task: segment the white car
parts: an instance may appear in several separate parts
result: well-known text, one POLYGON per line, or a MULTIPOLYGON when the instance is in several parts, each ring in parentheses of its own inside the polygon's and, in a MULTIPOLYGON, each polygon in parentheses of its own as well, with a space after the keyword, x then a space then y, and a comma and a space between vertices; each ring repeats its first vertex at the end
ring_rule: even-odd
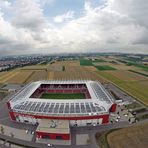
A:
POLYGON ((117 122, 120 120, 116 119, 114 120, 117 122))
POLYGON ((26 132, 27 135, 29 131, 29 130, 24 131, 26 132))
POLYGON ((51 144, 47 144, 48 147, 49 145, 49 147, 53 145, 51 144))

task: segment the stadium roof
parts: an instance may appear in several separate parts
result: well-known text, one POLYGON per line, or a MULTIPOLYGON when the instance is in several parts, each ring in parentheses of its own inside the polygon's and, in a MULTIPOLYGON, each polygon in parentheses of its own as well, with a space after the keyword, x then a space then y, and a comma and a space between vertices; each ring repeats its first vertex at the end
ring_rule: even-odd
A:
POLYGON ((85 115, 95 115, 100 114, 106 112, 108 112, 110 108, 114 101, 112 97, 110 95, 99 82, 95 81, 86 80, 62 81, 55 81, 51 80, 49 81, 39 81, 28 84, 13 96, 12 97, 10 101, 12 107, 14 111, 26 113, 46 115, 71 116, 76 115, 74 116, 85 115), (73 99, 75 100, 70 99, 70 100, 65 99, 60 100, 50 99, 30 98, 30 97, 33 93, 41 84, 86 84, 86 85, 91 97, 91 99, 73 99))

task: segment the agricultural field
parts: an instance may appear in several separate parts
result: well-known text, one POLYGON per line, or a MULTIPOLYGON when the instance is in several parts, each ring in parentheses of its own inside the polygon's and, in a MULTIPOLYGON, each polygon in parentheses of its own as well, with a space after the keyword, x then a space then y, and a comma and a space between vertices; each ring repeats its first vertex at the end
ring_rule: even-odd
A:
POLYGON ((93 65, 92 60, 88 59, 80 59, 80 65, 83 66, 92 66, 93 65))
POLYGON ((52 63, 54 64, 43 65, 25 66, 25 67, 10 71, 6 72, 0 72, 0 83, 4 84, 5 83, 16 83, 21 84, 25 83, 25 84, 33 81, 44 80, 94 80, 99 81, 103 83, 110 82, 108 81, 112 82, 118 86, 122 89, 126 91, 130 94, 140 99, 143 103, 148 104, 148 76, 147 78, 148 72, 143 70, 143 68, 133 65, 129 66, 116 60, 116 58, 111 56, 109 57, 101 57, 94 59, 96 60, 87 59, 83 59, 72 61, 59 61, 52 63))
POLYGON ((20 84, 32 82, 32 81, 45 80, 47 79, 47 75, 48 75, 47 71, 43 70, 25 70, 23 70, 19 69, 15 70, 7 72, 0 73, 0 83, 4 84, 5 83, 9 83, 20 84))
POLYGON ((78 60, 73 60, 75 61, 58 61, 54 64, 52 65, 57 65, 70 66, 80 66, 80 64, 78 60))
POLYGON ((101 62, 105 63, 106 61, 102 59, 101 58, 92 60, 90 59, 83 59, 83 58, 78 61, 80 61, 80 65, 83 66, 92 66, 96 64, 97 63, 103 63, 101 62))
POLYGON ((148 105, 148 78, 144 76, 139 75, 128 71, 98 71, 97 73, 101 76, 108 80, 108 81, 112 82, 133 96, 134 96, 142 102, 148 105))
POLYGON ((144 72, 146 73, 142 72, 133 70, 128 70, 131 72, 144 76, 148 77, 148 73, 144 72))
POLYGON ((97 80, 101 82, 106 82, 104 78, 100 77, 99 76, 96 71, 92 71, 90 70, 86 67, 87 68, 80 66, 66 66, 65 69, 65 71, 58 72, 54 72, 54 79, 59 80, 97 80))
POLYGON ((47 79, 49 80, 53 80, 54 78, 54 72, 52 71, 50 72, 48 72, 48 76, 47 79))
MULTIPOLYGON (((94 66, 102 66, 106 65, 112 67, 117 70, 134 70, 139 71, 143 69, 133 66, 128 66, 122 63, 118 63, 120 62, 116 63, 106 62, 107 63, 103 62, 101 63, 93 63, 94 66)), ((144 72, 146 72, 145 70, 144 72)))
POLYGON ((126 81, 143 81, 148 80, 145 76, 139 75, 135 73, 128 71, 119 70, 117 71, 110 71, 106 72, 121 80, 126 81))
POLYGON ((118 70, 132 70, 130 69, 135 70, 140 70, 140 68, 132 66, 128 66, 124 64, 121 63, 119 64, 120 63, 116 64, 108 63, 108 65, 118 70))
POLYGON ((61 71, 62 71, 62 69, 63 65, 57 64, 52 64, 54 65, 49 65, 47 70, 50 72, 61 71))
POLYGON ((39 98, 46 99, 85 99, 85 94, 81 93, 43 93, 41 97, 39 98))
POLYGON ((31 75, 26 79, 26 83, 32 82, 40 80, 46 80, 47 78, 48 72, 44 70, 40 70, 36 71, 32 71, 32 75, 31 75))
POLYGON ((25 70, 46 70, 47 68, 47 66, 45 65, 34 65, 30 66, 26 66, 20 69, 25 70))
POLYGON ((95 66, 97 69, 102 71, 105 70, 116 70, 116 69, 108 65, 104 65, 100 66, 95 66))
POLYGON ((85 69, 89 71, 96 72, 97 71, 96 67, 92 66, 85 66, 85 69))
POLYGON ((7 72, 3 72, 1 73, 0 71, 0 83, 7 83, 9 79, 10 79, 17 76, 19 73, 19 71, 18 70, 14 70, 12 71, 7 72))
POLYGON ((140 63, 132 62, 128 62, 127 65, 129 66, 133 65, 132 66, 138 67, 144 70, 144 71, 148 71, 148 66, 144 65, 140 63))
POLYGON ((148 130, 147 126, 148 128, 148 123, 145 124, 137 126, 130 127, 118 130, 115 131, 108 134, 107 136, 107 140, 110 148, 147 148, 148 144, 148 130))
POLYGON ((91 61, 94 63, 107 62, 105 60, 101 59, 96 59, 91 61))
POLYGON ((28 71, 29 70, 24 70, 22 71, 18 71, 17 74, 13 75, 10 75, 12 76, 8 78, 6 82, 5 80, 5 83, 14 83, 18 84, 27 83, 27 82, 30 76, 31 77, 34 73, 34 72, 30 70, 28 71))

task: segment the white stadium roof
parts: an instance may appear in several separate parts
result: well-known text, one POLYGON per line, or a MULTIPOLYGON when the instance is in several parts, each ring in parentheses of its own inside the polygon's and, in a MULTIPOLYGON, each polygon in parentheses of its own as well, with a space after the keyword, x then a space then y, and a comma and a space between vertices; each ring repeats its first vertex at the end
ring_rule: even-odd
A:
POLYGON ((113 98, 111 96, 98 81, 85 80, 63 81, 58 81, 50 80, 48 81, 39 81, 28 84, 13 96, 11 97, 10 101, 12 109, 16 112, 26 113, 31 114, 47 115, 66 116, 71 116, 76 115, 74 116, 81 115, 94 115, 101 114, 105 113, 109 111, 109 109, 114 102, 113 98), (30 98, 30 97, 33 93, 41 84, 86 84, 86 85, 91 97, 91 99, 65 99, 60 100, 56 99, 50 99, 30 98))

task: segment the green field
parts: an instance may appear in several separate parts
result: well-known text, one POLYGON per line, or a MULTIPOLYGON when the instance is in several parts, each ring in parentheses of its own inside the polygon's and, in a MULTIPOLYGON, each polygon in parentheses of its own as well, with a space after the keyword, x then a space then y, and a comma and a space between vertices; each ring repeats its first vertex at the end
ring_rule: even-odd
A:
POLYGON ((79 62, 80 60, 80 65, 83 66, 93 66, 93 63, 106 62, 105 60, 101 59, 92 60, 90 59, 80 59, 79 62))
POLYGON ((141 68, 145 71, 148 71, 148 66, 146 65, 144 65, 140 63, 133 62, 129 62, 128 61, 127 66, 133 66, 141 68))
POLYGON ((101 59, 97 59, 91 62, 94 62, 92 63, 103 62, 107 62, 105 60, 101 59))
POLYGON ((92 61, 93 60, 85 59, 80 59, 80 65, 83 66, 93 66, 92 61))
POLYGON ((81 93, 43 93, 41 97, 43 99, 85 99, 85 94, 81 93))
POLYGON ((103 65, 99 66, 94 66, 99 70, 116 70, 116 69, 108 65, 103 65))

